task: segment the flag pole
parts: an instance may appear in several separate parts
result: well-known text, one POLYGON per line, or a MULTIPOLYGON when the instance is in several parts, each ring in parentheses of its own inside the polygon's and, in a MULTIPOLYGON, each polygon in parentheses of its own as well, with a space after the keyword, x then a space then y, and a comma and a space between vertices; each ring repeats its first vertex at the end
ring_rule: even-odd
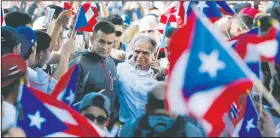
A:
MULTIPOLYGON (((263 85, 261 85, 261 87, 259 96, 260 100, 259 98, 259 104, 262 105, 263 101, 262 102, 263 89, 263 85)), ((261 28, 261 24, 260 20, 257 20, 258 32, 259 37, 261 34, 261 29, 260 26, 261 28)), ((260 106, 259 109, 260 112, 259 115, 262 116, 262 106, 260 106)), ((259 60, 259 64, 260 63, 259 65, 260 72, 261 70, 261 66, 260 68, 261 64, 260 66, 261 63, 260 62, 259 60)))
POLYGON ((164 44, 164 40, 166 36, 165 35, 167 29, 167 25, 170 19, 170 15, 169 14, 167 21, 166 20, 166 25, 164 29, 163 34, 161 41, 161 45, 160 46, 157 50, 157 52, 156 59, 157 59, 161 48, 162 48, 164 44))
POLYGON ((83 7, 80 5, 80 8, 76 17, 74 26, 70 36, 70 38, 74 38, 73 37, 76 32, 76 29, 77 21, 79 17, 81 8, 83 7))
POLYGON ((237 18, 239 18, 237 19, 241 21, 241 22, 248 31, 250 30, 248 27, 243 21, 240 17, 236 12, 235 10, 232 10, 237 18))

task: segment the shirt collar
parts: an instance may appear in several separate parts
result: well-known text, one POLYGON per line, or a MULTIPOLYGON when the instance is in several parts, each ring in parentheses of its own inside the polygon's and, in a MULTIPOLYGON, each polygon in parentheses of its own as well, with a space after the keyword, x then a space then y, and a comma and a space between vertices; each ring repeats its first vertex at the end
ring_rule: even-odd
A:
POLYGON ((154 73, 152 69, 151 68, 150 66, 149 69, 146 71, 137 69, 135 66, 131 65, 131 67, 129 69, 130 72, 134 72, 138 74, 139 75, 153 75, 154 73))

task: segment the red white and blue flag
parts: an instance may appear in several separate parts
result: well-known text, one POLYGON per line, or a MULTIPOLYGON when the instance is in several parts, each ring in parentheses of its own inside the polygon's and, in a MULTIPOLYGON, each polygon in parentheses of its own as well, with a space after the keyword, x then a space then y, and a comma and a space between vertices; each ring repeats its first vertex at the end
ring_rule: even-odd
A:
POLYGON ((167 9, 161 16, 160 19, 159 30, 162 35, 164 31, 164 30, 166 27, 167 26, 178 27, 181 23, 182 25, 182 21, 180 16, 178 15, 179 11, 179 5, 180 7, 179 1, 176 1, 172 2, 170 6, 167 9))
POLYGON ((241 42, 249 36, 256 37, 258 37, 259 33, 259 28, 255 28, 246 33, 238 35, 239 36, 234 37, 229 40, 232 45, 232 46, 240 56, 246 63, 248 66, 257 77, 260 77, 260 70, 261 62, 260 64, 261 58, 261 57, 259 53, 256 48, 256 47, 250 45, 246 45, 246 47, 239 45, 240 41, 241 42), (247 51, 249 52, 246 52, 247 51))
POLYGON ((73 105, 73 102, 75 98, 75 93, 77 89, 78 73, 78 69, 79 69, 77 65, 74 65, 63 75, 59 81, 51 94, 53 97, 61 101, 62 101, 68 105, 71 106, 73 105))
POLYGON ((97 22, 96 17, 98 17, 98 12, 97 7, 95 2, 85 2, 81 5, 77 18, 76 23, 74 27, 74 30, 84 31, 89 32, 93 32, 93 28, 94 26, 97 22))
POLYGON ((255 49, 254 51, 259 54, 260 54, 261 58, 262 61, 273 62, 277 65, 280 65, 280 32, 277 27, 272 27, 267 33, 262 36, 252 35, 248 35, 244 37, 243 37, 242 41, 238 41, 238 42, 235 47, 236 50, 243 59, 250 53, 252 53, 250 49, 255 49))
POLYGON ((226 1, 215 1, 218 7, 220 12, 225 15, 228 15, 233 16, 235 13, 227 3, 226 1))
MULTIPOLYGON (((239 109, 237 107, 236 110, 238 115, 237 117, 231 116, 231 117, 234 122, 235 131, 234 132, 231 136, 234 137, 261 137, 261 134, 258 128, 257 129, 258 117, 259 116, 258 114, 251 98, 250 95, 247 95, 245 99, 243 101, 239 109)), ((232 108, 231 110, 233 110, 232 108)))
POLYGON ((73 11, 74 9, 72 5, 69 1, 64 1, 63 4, 63 9, 66 10, 72 10, 72 15, 75 15, 75 12, 73 11))
POLYGON ((231 104, 242 94, 252 87, 252 82, 245 73, 245 70, 248 74, 253 75, 244 63, 232 49, 225 48, 227 43, 222 36, 218 37, 218 31, 216 35, 206 27, 211 25, 210 24, 202 21, 202 15, 200 15, 198 11, 193 10, 194 14, 184 27, 179 29, 173 36, 170 43, 170 70, 168 78, 168 82, 166 100, 167 109, 172 112, 180 114, 185 114, 196 117, 201 123, 203 125, 208 136, 219 136, 225 128, 223 117, 224 113, 229 111, 231 104))
POLYGON ((95 126, 87 119, 67 105, 65 103, 61 102, 49 95, 30 87, 22 86, 22 95, 20 99, 20 103, 21 107, 20 111, 17 122, 17 126, 22 128, 28 137, 42 137, 46 136, 55 137, 62 137, 60 136, 67 137, 97 137, 104 136, 104 132, 101 132, 100 129, 95 126))
POLYGON ((205 14, 205 15, 211 22, 215 22, 216 21, 222 17, 222 14, 221 14, 216 2, 214 1, 181 1, 180 5, 179 14, 182 19, 183 24, 185 25, 188 19, 188 15, 189 17, 193 12, 191 7, 194 6, 198 8, 201 12, 205 14))

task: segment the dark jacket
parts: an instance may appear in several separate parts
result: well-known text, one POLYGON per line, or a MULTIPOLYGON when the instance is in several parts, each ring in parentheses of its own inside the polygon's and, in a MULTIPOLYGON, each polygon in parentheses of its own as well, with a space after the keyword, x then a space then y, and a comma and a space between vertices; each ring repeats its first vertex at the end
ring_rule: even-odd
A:
POLYGON ((77 62, 79 69, 78 84, 74 102, 75 103, 81 100, 85 94, 89 93, 90 92, 98 92, 103 89, 106 89, 106 91, 102 93, 107 96, 110 100, 111 104, 111 119, 115 118, 118 114, 117 111, 118 111, 116 106, 118 89, 117 86, 118 86, 118 82, 116 77, 117 73, 116 70, 116 66, 114 62, 111 58, 103 58, 98 55, 95 53, 91 53, 86 50, 86 51, 81 52, 76 54, 70 64, 70 66, 77 62))

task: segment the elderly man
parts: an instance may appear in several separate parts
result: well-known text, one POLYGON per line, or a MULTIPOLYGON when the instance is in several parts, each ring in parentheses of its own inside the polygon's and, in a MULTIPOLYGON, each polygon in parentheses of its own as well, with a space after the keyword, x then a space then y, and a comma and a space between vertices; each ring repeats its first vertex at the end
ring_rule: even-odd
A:
POLYGON ((128 61, 123 63, 119 63, 117 67, 117 77, 119 81, 119 85, 120 91, 118 95, 120 104, 120 116, 119 118, 122 123, 126 123, 136 118, 145 113, 145 106, 147 102, 147 94, 153 84, 158 81, 154 78, 155 74, 151 67, 152 58, 156 48, 156 41, 149 37, 145 36, 140 36, 136 38, 133 44, 133 55, 132 59, 128 61))

